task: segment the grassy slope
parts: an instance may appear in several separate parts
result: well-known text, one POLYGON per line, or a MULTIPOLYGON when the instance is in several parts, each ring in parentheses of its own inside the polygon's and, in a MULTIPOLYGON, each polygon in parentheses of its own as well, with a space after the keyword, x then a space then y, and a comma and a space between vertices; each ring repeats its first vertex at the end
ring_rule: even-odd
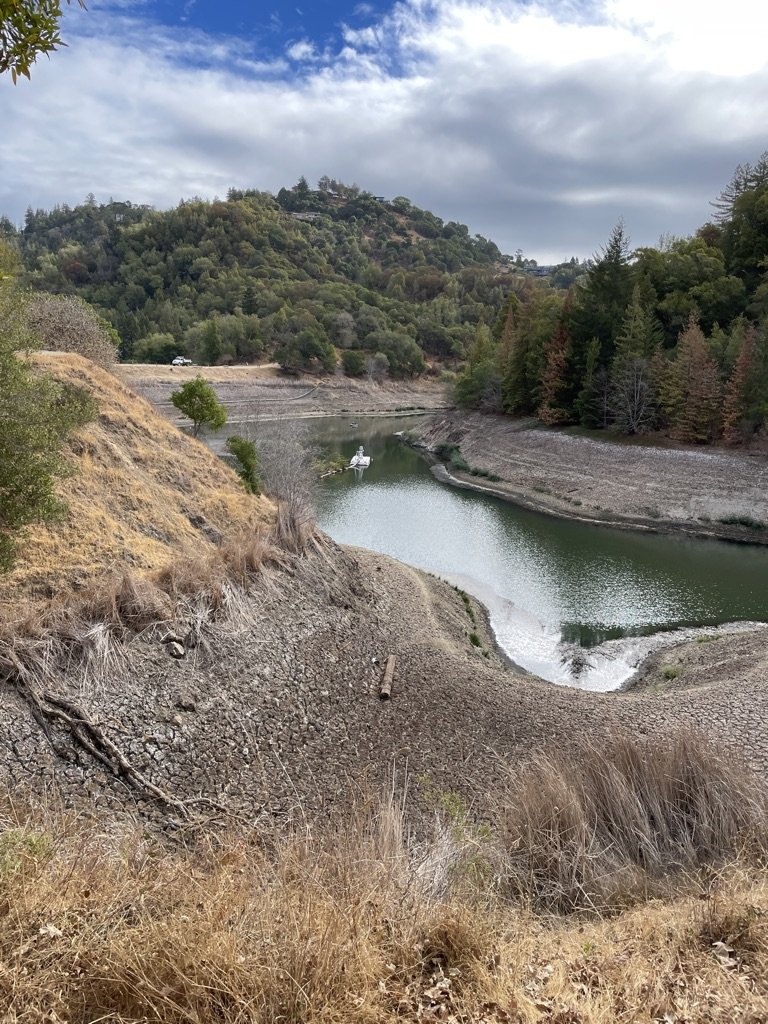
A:
POLYGON ((0 582, 0 608, 24 598, 46 598, 72 586, 83 587, 123 569, 141 573, 164 568, 183 555, 200 557, 214 551, 216 535, 228 540, 246 529, 267 523, 273 516, 272 504, 265 499, 254 500, 243 491, 236 476, 202 444, 177 430, 112 375, 75 354, 37 355, 39 364, 60 379, 86 387, 96 398, 100 416, 72 438, 73 474, 59 483, 58 491, 70 508, 63 523, 30 529, 14 571, 0 582))

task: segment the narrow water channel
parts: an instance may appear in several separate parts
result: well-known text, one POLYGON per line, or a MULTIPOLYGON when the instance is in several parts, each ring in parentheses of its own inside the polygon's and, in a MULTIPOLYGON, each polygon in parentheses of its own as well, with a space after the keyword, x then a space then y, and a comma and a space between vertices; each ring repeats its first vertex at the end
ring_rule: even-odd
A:
MULTIPOLYGON (((512 660, 525 669, 554 682, 574 684, 593 689, 611 689, 625 681, 642 655, 658 642, 648 637, 661 631, 749 620, 768 621, 768 549, 713 541, 629 532, 564 520, 524 510, 501 500, 437 483, 425 462, 396 438, 393 432, 413 426, 413 421, 359 420, 356 428, 341 420, 313 421, 308 430, 327 452, 350 457, 361 442, 373 461, 360 477, 349 471, 323 480, 318 499, 318 524, 336 540, 379 551, 442 576, 478 596, 488 606, 497 640, 512 660)), ((661 642, 679 639, 668 635, 661 642)))
POLYGON ((360 477, 349 471, 321 481, 317 503, 319 526, 337 541, 378 551, 441 576, 480 598, 488 608, 499 645, 517 665, 550 681, 599 690, 614 689, 631 676, 639 660, 651 649, 680 639, 669 630, 747 621, 768 621, 768 548, 635 532, 573 522, 525 510, 498 499, 438 483, 421 457, 394 437, 395 431, 414 427, 414 419, 360 419, 355 427, 343 419, 309 420, 305 426, 308 442, 317 444, 328 454, 349 458, 362 443, 373 461, 360 477))

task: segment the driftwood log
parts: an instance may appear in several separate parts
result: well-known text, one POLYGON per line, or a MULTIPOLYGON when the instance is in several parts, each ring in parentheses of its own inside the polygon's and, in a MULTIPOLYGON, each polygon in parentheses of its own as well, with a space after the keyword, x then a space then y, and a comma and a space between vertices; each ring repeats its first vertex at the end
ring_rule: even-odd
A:
POLYGON ((380 700, 389 700, 391 696, 391 691, 395 668, 396 660, 395 655, 389 655, 387 661, 383 679, 380 690, 380 700))

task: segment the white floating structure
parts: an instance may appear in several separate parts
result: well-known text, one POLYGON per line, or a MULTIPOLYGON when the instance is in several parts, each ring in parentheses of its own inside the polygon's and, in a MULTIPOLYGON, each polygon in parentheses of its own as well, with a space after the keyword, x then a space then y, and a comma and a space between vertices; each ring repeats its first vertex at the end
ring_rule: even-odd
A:
POLYGON ((364 453, 364 447, 361 445, 358 449, 355 455, 353 455, 350 461, 349 468, 361 469, 366 468, 371 464, 371 457, 364 453))

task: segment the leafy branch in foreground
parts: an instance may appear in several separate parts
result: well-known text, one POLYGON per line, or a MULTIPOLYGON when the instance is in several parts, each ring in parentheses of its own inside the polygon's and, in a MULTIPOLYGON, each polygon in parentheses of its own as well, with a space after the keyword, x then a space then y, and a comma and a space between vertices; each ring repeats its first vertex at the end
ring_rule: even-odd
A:
POLYGON ((257 451, 254 442, 236 435, 229 437, 226 443, 227 448, 237 461, 237 472, 245 489, 250 493, 257 495, 261 494, 262 482, 260 472, 260 464, 257 451))
MULTIPOLYGON (((29 79, 31 66, 40 54, 46 54, 66 45, 59 34, 59 26, 62 15, 61 0, 0 0, 0 75, 9 71, 14 84, 20 75, 29 79)), ((78 0, 79 7, 85 9, 84 0, 78 0)))

